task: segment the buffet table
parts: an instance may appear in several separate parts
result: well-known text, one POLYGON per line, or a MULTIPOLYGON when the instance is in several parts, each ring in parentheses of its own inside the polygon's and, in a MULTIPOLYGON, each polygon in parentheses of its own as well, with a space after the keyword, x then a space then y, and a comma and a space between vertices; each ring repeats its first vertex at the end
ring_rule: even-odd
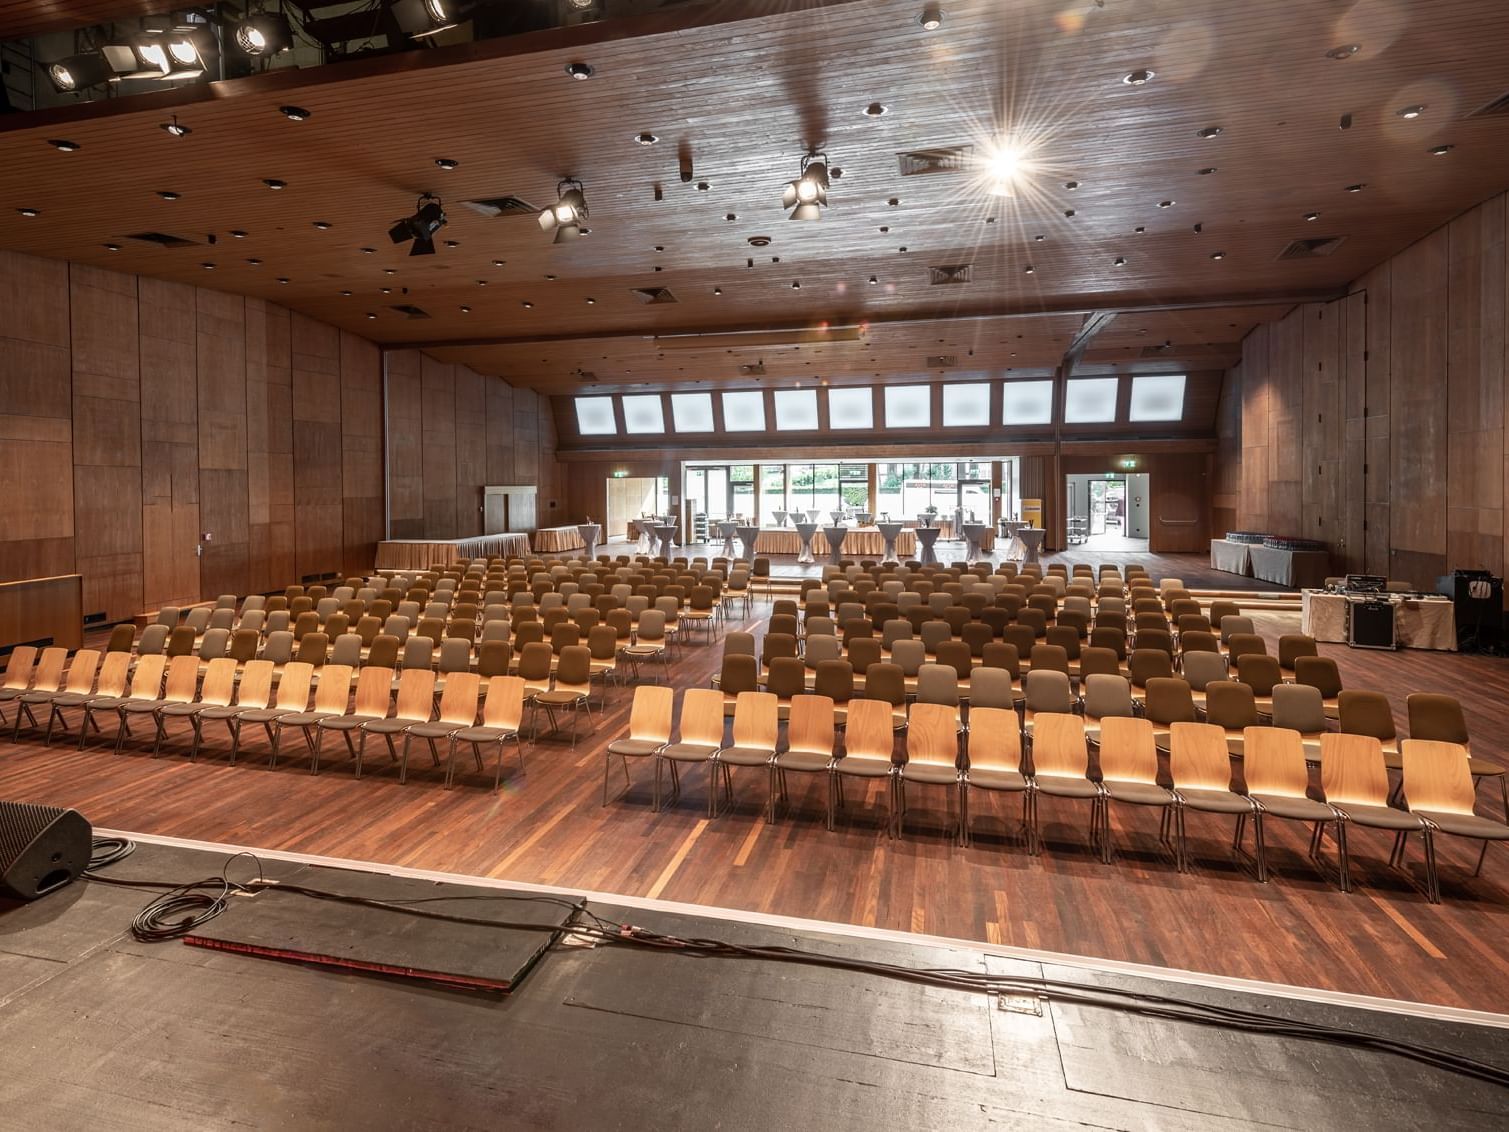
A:
POLYGON ((568 550, 583 548, 585 544, 577 526, 566 526, 539 528, 535 533, 533 543, 534 551, 538 553, 557 553, 568 550))
MULTIPOLYGON (((849 555, 879 558, 884 553, 885 541, 880 531, 873 527, 850 527, 843 541, 842 551, 849 555)), ((800 537, 794 527, 761 529, 755 543, 755 554, 798 554, 801 547, 800 537)), ((915 553, 916 543, 915 530, 905 528, 897 536, 897 554, 901 557, 910 557, 915 553)), ((820 530, 813 536, 812 549, 815 555, 829 554, 828 542, 820 530)))
MULTIPOLYGON (((1453 651, 1457 649, 1454 602, 1444 597, 1417 599, 1394 595, 1386 595, 1395 607, 1395 630, 1400 647, 1453 651)), ((1301 631, 1320 641, 1345 643, 1347 639, 1347 596, 1307 588, 1302 594, 1302 610, 1301 631)))
POLYGON ((424 570, 433 565, 449 564, 458 560, 482 557, 528 556, 530 552, 528 535, 523 534, 495 534, 459 539, 388 540, 377 543, 374 569, 407 570, 424 570))
POLYGON ((1251 556, 1252 544, 1213 538, 1210 542, 1210 565, 1212 569, 1244 576, 1252 576, 1251 556))
POLYGON ((1317 588, 1323 585, 1330 571, 1330 554, 1324 551, 1291 551, 1254 544, 1248 547, 1252 577, 1294 589, 1317 588))

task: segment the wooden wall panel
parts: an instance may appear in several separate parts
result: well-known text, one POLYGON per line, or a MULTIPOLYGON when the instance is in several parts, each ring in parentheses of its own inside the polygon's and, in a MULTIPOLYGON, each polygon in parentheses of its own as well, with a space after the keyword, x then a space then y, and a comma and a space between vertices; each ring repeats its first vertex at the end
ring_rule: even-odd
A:
POLYGON ((1303 309, 1303 365, 1301 373, 1301 521, 1297 529, 1305 537, 1322 539, 1341 550, 1345 538, 1341 520, 1342 461, 1344 453, 1341 371, 1341 333, 1346 307, 1340 302, 1329 304, 1307 304, 1303 309))
POLYGON ((1238 511, 1238 526, 1243 530, 1266 531, 1269 527, 1269 455, 1268 403, 1270 392, 1268 361, 1271 326, 1265 325, 1253 331, 1243 343, 1242 420, 1241 496, 1238 511))
POLYGON ((458 528, 456 510, 456 456, 455 445, 457 430, 455 393, 455 367, 426 355, 421 359, 423 511, 426 534, 453 538, 458 528))
POLYGON ((341 572, 343 562, 343 519, 340 332, 296 313, 291 320, 295 562, 295 573, 300 578, 341 572))
POLYGON ((454 400, 456 417, 455 446, 455 515, 457 536, 464 537, 482 533, 482 488, 487 484, 486 431, 486 378, 465 366, 456 365, 455 369, 454 400))
POLYGON ((1271 389, 1268 401, 1268 527, 1275 532, 1287 535, 1300 534, 1302 525, 1301 506, 1303 383, 1303 319, 1291 316, 1271 326, 1268 370, 1271 389))
POLYGON ((143 531, 143 607, 148 608, 199 601, 201 592, 200 559, 199 400, 196 348, 196 289, 188 285, 141 278, 139 282, 139 343, 141 363, 141 431, 143 531))
MULTIPOLYGON (((1341 333, 1343 448, 1340 472, 1340 527, 1342 539, 1337 566, 1354 573, 1367 572, 1365 510, 1369 466, 1367 446, 1367 294, 1355 291, 1344 300, 1341 333)), ((1386 469, 1386 461, 1378 466, 1380 473, 1386 469)))
POLYGON ((1229 371, 1223 384, 1217 411, 1217 442, 1223 457, 1215 462, 1211 501, 1211 528, 1214 538, 1238 527, 1241 504, 1243 454, 1241 442, 1242 432, 1243 382, 1241 365, 1229 371))
POLYGON ((259 592, 284 586, 296 576, 293 448, 291 315, 287 310, 248 299, 248 438, 249 564, 251 589, 259 592))
POLYGON ((486 383, 486 483, 494 485, 504 485, 517 483, 515 476, 513 418, 513 388, 505 382, 494 380, 486 383))
POLYGON ((246 339, 247 331, 245 300, 237 296, 197 289, 195 328, 199 406, 200 523, 203 536, 199 583, 206 598, 226 593, 243 594, 250 588, 249 456, 248 451, 246 339))
POLYGON ((385 356, 387 391, 387 444, 390 538, 417 538, 427 535, 424 516, 423 399, 420 352, 415 351, 390 351, 385 356))
POLYGON ((342 487, 344 542, 344 573, 353 574, 369 572, 375 560, 376 543, 384 538, 384 490, 381 352, 376 346, 352 334, 342 332, 340 340, 342 419, 342 487))

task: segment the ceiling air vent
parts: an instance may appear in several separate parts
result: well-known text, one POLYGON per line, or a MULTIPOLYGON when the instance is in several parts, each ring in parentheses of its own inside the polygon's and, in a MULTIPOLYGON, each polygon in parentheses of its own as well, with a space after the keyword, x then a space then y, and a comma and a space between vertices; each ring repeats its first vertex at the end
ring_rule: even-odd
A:
POLYGON ((899 171, 902 176, 963 172, 971 162, 972 146, 963 145, 953 147, 901 153, 897 155, 899 171))
POLYGON ((431 317, 429 313, 421 308, 411 304, 393 305, 391 309, 409 319, 427 319, 431 317))
POLYGON ((972 277, 972 264, 967 264, 933 266, 929 267, 929 282, 933 285, 961 284, 970 282, 972 277))
POLYGON ((498 197, 464 201, 465 206, 482 215, 491 218, 506 215, 536 215, 540 210, 517 197, 506 195, 498 197))
POLYGON ((739 366, 740 373, 744 376, 765 376, 766 369, 762 362, 749 364, 743 364, 739 366))
POLYGON ((1327 256, 1336 251, 1347 238, 1343 236, 1321 237, 1296 240, 1287 245, 1277 258, 1281 260, 1293 260, 1315 258, 1327 256))
POLYGON ((1509 91, 1467 116, 1472 118, 1494 116, 1501 116, 1509 113, 1509 91))
POLYGON ((931 355, 926 358, 926 368, 931 369, 935 369, 952 368, 957 366, 958 362, 956 355, 931 355))
POLYGON ((143 232, 129 235, 125 238, 156 244, 163 247, 183 247, 194 246, 196 242, 185 238, 159 232, 143 232))
POLYGON ((674 303, 678 301, 668 288, 660 287, 648 287, 644 288, 631 288, 632 293, 643 302, 647 304, 659 304, 674 303))

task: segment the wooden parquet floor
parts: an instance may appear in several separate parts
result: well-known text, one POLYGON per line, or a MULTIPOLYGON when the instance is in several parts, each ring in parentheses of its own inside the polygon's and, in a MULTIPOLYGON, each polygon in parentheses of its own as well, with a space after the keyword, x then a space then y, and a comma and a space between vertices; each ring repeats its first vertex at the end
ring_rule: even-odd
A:
MULTIPOLYGON (((501 793, 471 767, 451 791, 417 745, 407 786, 380 756, 359 782, 328 742, 320 776, 300 756, 266 770, 266 745, 256 738, 233 768, 217 741, 192 765, 181 735, 154 761, 147 746, 129 742, 119 758, 106 742, 41 744, 34 736, 0 740, 0 797, 75 807, 98 826, 873 926, 1499 1012, 1509 1012, 1509 850, 1491 847, 1483 877, 1469 877, 1478 847, 1441 839, 1443 906, 1429 906, 1420 890, 1418 846, 1404 874, 1388 868, 1386 836, 1361 830, 1352 836, 1356 892, 1343 896, 1306 858, 1307 833, 1270 822, 1270 883, 1262 886, 1230 850, 1230 822, 1196 814, 1188 819, 1196 868, 1180 875, 1157 839, 1157 815, 1126 807, 1112 813, 1117 859, 1107 867, 1088 848, 1084 807, 1044 798, 1045 853, 1030 858, 1019 835, 1019 805, 976 795, 973 847, 962 849, 949 839, 943 793, 915 789, 903 838, 885 838, 880 793, 854 789, 833 833, 824 829, 822 780, 793 774, 791 806, 766 825, 764 772, 735 771, 735 804, 708 821, 705 770, 685 772, 679 803, 653 813, 649 765, 631 767, 632 785, 613 767, 610 805, 601 806, 605 743, 626 731, 631 690, 617 690, 597 724, 577 745, 550 737, 526 744, 523 772, 512 755, 501 793)), ((1354 652, 1340 646, 1321 646, 1339 662, 1346 685, 1388 692, 1402 732, 1407 692, 1445 690, 1465 699, 1477 754, 1509 763, 1503 706, 1509 696, 1509 661, 1451 654, 1354 652)), ((704 685, 722 656, 720 646, 688 646, 672 670, 677 687, 704 685)), ((1180 574, 1193 586, 1214 580, 1197 557, 1142 557, 1154 574, 1180 574)), ((1297 624, 1298 614, 1268 614, 1259 626, 1271 638, 1297 624)), ((1482 789, 1480 811, 1501 817, 1498 794, 1482 789)))

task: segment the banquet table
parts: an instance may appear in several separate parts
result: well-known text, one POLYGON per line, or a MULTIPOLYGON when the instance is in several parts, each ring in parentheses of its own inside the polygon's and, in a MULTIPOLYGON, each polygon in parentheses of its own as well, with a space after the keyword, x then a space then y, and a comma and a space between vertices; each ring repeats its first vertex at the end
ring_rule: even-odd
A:
POLYGON ((1322 586, 1330 570, 1330 555, 1324 551, 1292 551, 1254 544, 1249 546, 1251 576, 1261 580, 1298 589, 1322 586))
POLYGON ((459 539, 385 540, 377 544, 374 569, 422 570, 434 565, 449 564, 458 560, 479 557, 527 556, 530 552, 528 535, 517 534, 495 534, 459 539))
POLYGON ((540 528, 535 532, 533 544, 535 552, 557 553, 562 551, 581 548, 585 545, 576 525, 566 526, 540 528))
POLYGON ((1251 554, 1252 544, 1213 538, 1210 542, 1210 565, 1212 569, 1244 576, 1251 576, 1251 554))
MULTIPOLYGON (((1401 647, 1453 651, 1457 649, 1454 602, 1444 597, 1417 599, 1396 595, 1385 595, 1395 606, 1395 638, 1401 647)), ((1319 641, 1345 643, 1347 639, 1347 610, 1348 598, 1344 595, 1306 588, 1301 594, 1302 610, 1301 631, 1319 641)))
MULTIPOLYGON (((762 528, 755 542, 755 554, 799 554, 801 541, 795 528, 762 528)), ((850 527, 841 548, 848 555, 879 557, 883 554, 885 543, 884 537, 876 527, 850 527)), ((914 529, 905 529, 900 532, 897 539, 897 555, 909 558, 915 551, 916 541, 914 529)), ((820 529, 813 537, 812 546, 813 554, 821 556, 829 553, 828 543, 820 529)))

